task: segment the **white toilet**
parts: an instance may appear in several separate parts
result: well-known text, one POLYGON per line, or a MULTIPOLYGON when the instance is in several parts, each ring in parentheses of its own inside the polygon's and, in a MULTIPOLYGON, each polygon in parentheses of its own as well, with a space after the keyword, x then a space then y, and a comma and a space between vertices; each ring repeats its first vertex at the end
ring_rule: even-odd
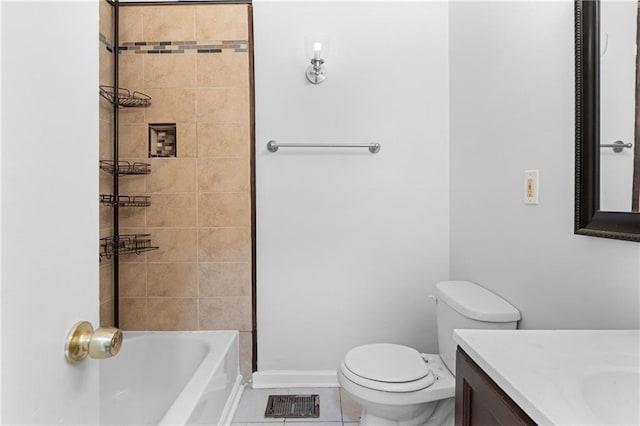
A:
POLYGON ((437 284, 437 325, 439 354, 422 354, 410 347, 394 344, 372 344, 356 347, 348 352, 337 371, 339 383, 349 396, 363 407, 360 422, 360 426, 413 425, 453 425, 455 378, 455 359, 456 345, 453 339, 453 329, 515 329, 520 318, 520 312, 505 300, 474 283, 465 281, 446 281, 437 284))

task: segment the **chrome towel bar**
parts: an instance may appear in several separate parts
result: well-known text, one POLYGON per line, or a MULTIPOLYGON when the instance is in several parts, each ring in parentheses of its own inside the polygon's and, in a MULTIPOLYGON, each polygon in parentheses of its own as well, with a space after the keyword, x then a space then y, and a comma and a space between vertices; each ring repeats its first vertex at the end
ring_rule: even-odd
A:
POLYGON ((347 144, 336 144, 314 143, 279 143, 274 140, 272 140, 267 143, 267 147, 268 151, 273 152, 277 152, 279 148, 284 147, 314 148, 367 148, 372 153, 378 153, 380 150, 380 143, 347 144))
POLYGON ((625 148, 631 148, 634 146, 630 143, 625 143, 622 141, 615 141, 614 143, 610 144, 601 144, 600 147, 603 148, 612 148, 614 152, 618 153, 622 152, 625 148))

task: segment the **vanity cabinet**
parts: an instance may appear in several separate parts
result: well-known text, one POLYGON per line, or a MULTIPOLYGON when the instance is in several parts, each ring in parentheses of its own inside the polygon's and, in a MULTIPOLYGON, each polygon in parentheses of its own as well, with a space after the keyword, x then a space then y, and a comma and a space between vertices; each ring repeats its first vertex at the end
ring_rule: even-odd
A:
POLYGON ((505 425, 503 426, 532 425, 536 424, 498 385, 458 346, 456 360, 455 420, 455 426, 483 425, 490 426, 505 425))

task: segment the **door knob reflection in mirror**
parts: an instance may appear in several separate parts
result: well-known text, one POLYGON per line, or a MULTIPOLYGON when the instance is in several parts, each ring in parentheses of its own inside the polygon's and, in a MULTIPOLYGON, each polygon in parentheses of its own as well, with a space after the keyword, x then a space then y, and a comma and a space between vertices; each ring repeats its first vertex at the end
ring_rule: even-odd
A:
POLYGON ((92 325, 86 321, 82 321, 75 324, 68 335, 65 344, 65 356, 68 362, 75 364, 81 362, 88 356, 95 359, 101 359, 113 357, 118 353, 122 345, 123 335, 119 329, 112 327, 101 327, 94 331, 92 325))

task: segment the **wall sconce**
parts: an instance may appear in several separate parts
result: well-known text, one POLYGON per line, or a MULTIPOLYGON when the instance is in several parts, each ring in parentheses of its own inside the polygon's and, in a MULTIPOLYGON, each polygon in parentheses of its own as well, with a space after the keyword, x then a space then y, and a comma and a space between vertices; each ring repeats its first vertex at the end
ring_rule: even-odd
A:
POLYGON ((311 57, 311 64, 306 71, 306 77, 309 82, 313 84, 320 84, 326 79, 324 62, 328 54, 329 46, 329 41, 327 37, 320 35, 315 35, 306 38, 305 44, 308 57, 311 57))

